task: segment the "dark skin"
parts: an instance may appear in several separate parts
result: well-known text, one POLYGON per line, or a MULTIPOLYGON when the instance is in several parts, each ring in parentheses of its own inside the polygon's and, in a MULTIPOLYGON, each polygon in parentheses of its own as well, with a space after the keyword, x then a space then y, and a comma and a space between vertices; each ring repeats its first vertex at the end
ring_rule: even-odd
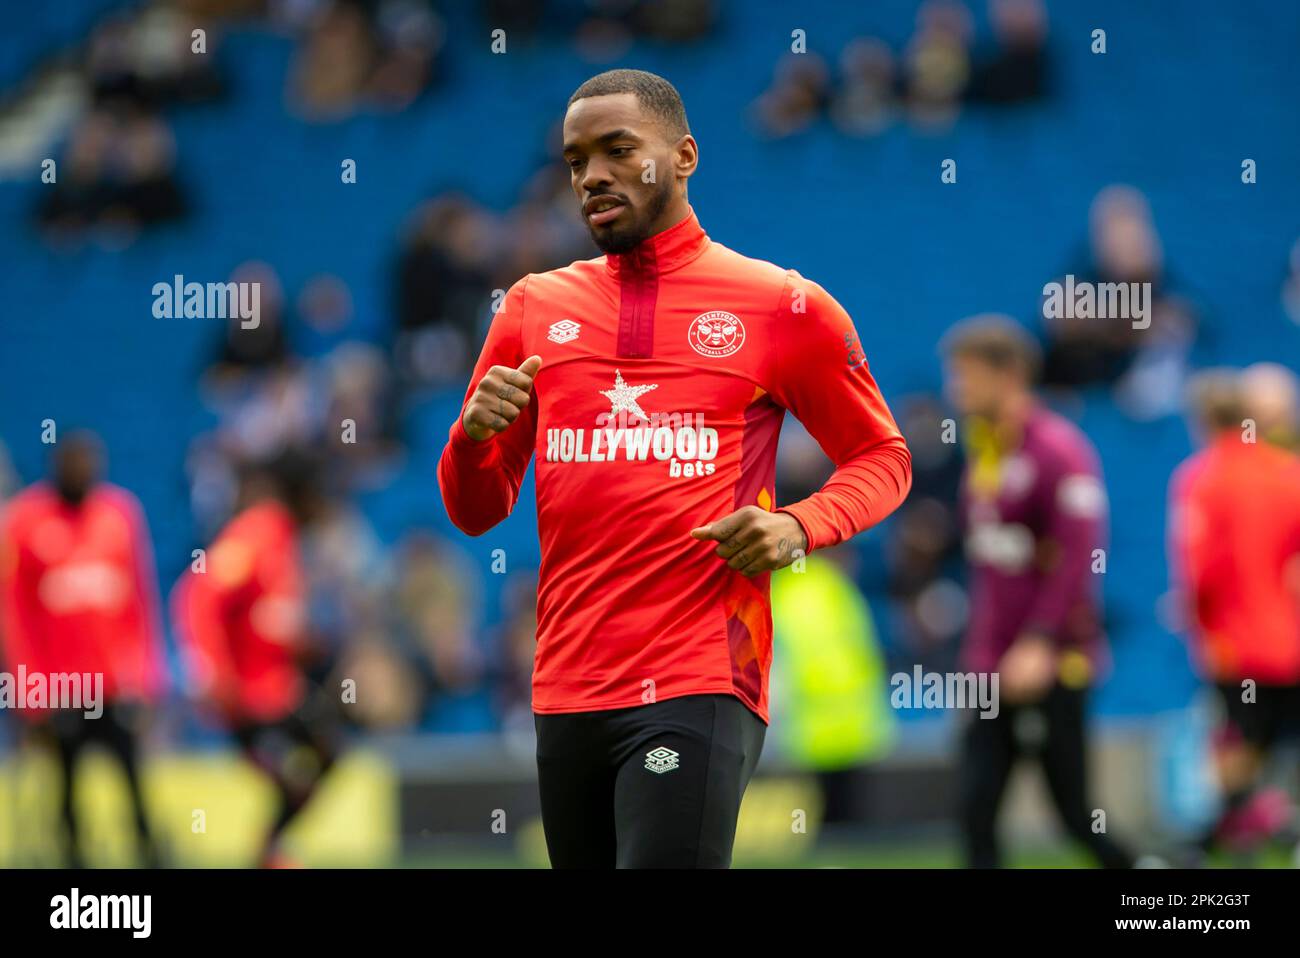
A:
POLYGON ((86 433, 78 433, 66 439, 58 447, 52 462, 52 480, 62 499, 70 505, 79 506, 95 484, 99 481, 103 467, 101 450, 97 439, 86 433))
MULTIPOLYGON (((635 94, 625 93, 579 99, 568 108, 563 125, 564 156, 579 209, 596 245, 609 255, 623 253, 686 219, 690 213, 686 184, 699 164, 698 144, 690 134, 675 135, 661 120, 643 108, 635 94)), ((747 506, 691 531, 692 538, 718 542, 715 552, 731 568, 748 577, 788 566, 808 545, 802 526, 793 516, 747 506)), ((514 423, 531 401, 533 383, 543 361, 534 354, 516 369, 493 365, 482 378, 466 406, 462 421, 466 433, 479 442, 489 439, 514 423)))

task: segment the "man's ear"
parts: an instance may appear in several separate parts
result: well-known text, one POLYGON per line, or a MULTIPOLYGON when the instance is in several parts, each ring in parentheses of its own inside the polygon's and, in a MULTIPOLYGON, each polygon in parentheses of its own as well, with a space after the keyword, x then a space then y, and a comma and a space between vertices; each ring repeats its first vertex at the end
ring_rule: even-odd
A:
POLYGON ((681 178, 689 178, 695 171, 699 162, 698 146, 692 135, 686 134, 678 140, 674 147, 673 156, 676 175, 681 178))

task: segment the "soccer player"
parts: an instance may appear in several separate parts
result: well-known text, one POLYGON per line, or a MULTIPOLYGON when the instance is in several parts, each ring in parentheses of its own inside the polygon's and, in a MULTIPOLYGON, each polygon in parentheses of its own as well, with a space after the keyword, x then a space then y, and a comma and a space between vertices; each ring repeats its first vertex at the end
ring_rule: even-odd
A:
POLYGON ((186 571, 172 595, 173 616, 185 648, 196 697, 229 726, 246 757, 270 777, 277 791, 278 807, 258 861, 264 868, 290 864, 281 847, 281 835, 314 793, 336 756, 330 711, 306 681, 302 662, 312 649, 304 625, 306 599, 299 551, 302 526, 314 516, 319 503, 314 462, 300 453, 287 451, 268 463, 247 466, 241 484, 241 511, 222 529, 206 554, 203 566, 186 571))
POLYGON ((952 329, 945 341, 947 392, 963 420, 968 459, 962 486, 962 507, 970 572, 971 613, 962 651, 966 669, 999 675, 999 711, 967 715, 959 774, 961 815, 967 863, 972 867, 997 867, 1001 861, 995 828, 1000 801, 1015 761, 1028 750, 1017 734, 1022 713, 1038 713, 1045 733, 1037 754, 1064 829, 1106 867, 1131 867, 1133 858, 1103 830, 1095 830, 1088 797, 1086 693, 1107 661, 1093 570, 1105 533, 1106 495, 1095 450, 1077 427, 1041 405, 1031 392, 1039 361, 1036 345, 1010 318, 981 315, 952 329))
MULTIPOLYGON (((62 812, 67 831, 67 855, 74 868, 85 862, 74 801, 77 760, 86 744, 98 743, 116 756, 126 775, 143 862, 158 865, 158 854, 148 823, 140 782, 138 748, 145 707, 156 699, 164 683, 157 587, 148 530, 141 504, 129 491, 101 480, 104 452, 96 435, 77 431, 55 444, 51 481, 34 484, 7 503, 0 532, 0 587, 5 659, 9 671, 43 675, 48 686, 53 676, 78 674, 102 677, 103 712, 51 702, 49 709, 24 710, 19 714, 54 738, 63 772, 62 812)), ((83 679, 83 703, 88 690, 83 679)))
POLYGON ((492 323, 437 473, 451 521, 468 534, 481 535, 510 514, 534 452, 541 553, 533 694, 542 816, 550 860, 555 867, 728 867, 739 807, 764 739, 772 637, 769 574, 812 550, 836 544, 879 522, 900 504, 910 485, 910 454, 872 377, 851 318, 824 289, 795 272, 737 254, 707 237, 687 199, 687 182, 698 166, 698 149, 677 90, 659 75, 616 69, 587 80, 571 97, 563 126, 563 153, 585 224, 604 256, 521 279, 511 287, 492 323), (774 500, 774 462, 779 428, 786 410, 798 417, 838 467, 820 491, 802 501, 779 506, 774 500))
POLYGON ((1223 798, 1222 812, 1199 844, 1204 853, 1219 847, 1243 848, 1283 831, 1291 814, 1284 794, 1256 789, 1266 757, 1279 738, 1300 733, 1300 459, 1245 428, 1251 395, 1250 380, 1232 372, 1202 372, 1193 385, 1193 408, 1206 446, 1177 468, 1170 486, 1169 545, 1176 590, 1182 596, 1193 653, 1201 674, 1216 687, 1227 718, 1215 741, 1215 766, 1223 798))

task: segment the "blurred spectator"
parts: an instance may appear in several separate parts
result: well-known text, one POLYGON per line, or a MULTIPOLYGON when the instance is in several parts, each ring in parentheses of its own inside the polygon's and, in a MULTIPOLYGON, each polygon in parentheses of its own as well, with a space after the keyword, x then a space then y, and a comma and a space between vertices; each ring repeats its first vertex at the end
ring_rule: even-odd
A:
MULTIPOLYGON (((1143 349, 1143 366, 1166 364, 1162 380, 1168 383, 1171 368, 1179 376, 1195 336, 1197 323, 1191 303, 1173 295, 1161 245, 1145 195, 1130 186, 1111 185, 1097 193, 1090 210, 1090 249, 1087 265, 1072 271, 1076 282, 1130 284, 1150 283, 1150 328, 1136 329, 1128 317, 1097 318, 1066 315, 1047 319, 1043 383, 1049 387, 1076 387, 1097 383, 1115 385, 1130 369, 1143 349)), ((1136 396, 1159 402, 1161 397, 1139 389, 1136 396)), ((1128 402, 1129 409, 1148 415, 1141 403, 1128 402)), ((1173 411, 1167 402, 1159 407, 1160 412, 1173 411)), ((1129 399, 1136 398, 1130 387, 1129 399)))
POLYGON ((1288 261, 1287 270, 1282 289, 1282 300, 1284 308, 1291 320, 1300 325, 1300 240, 1296 240, 1292 247, 1288 261))
POLYGON ((115 13, 98 24, 86 41, 75 83, 85 90, 81 98, 90 108, 73 122, 53 188, 44 191, 35 215, 48 241, 61 244, 77 239, 88 230, 96 230, 100 241, 117 248, 131 242, 143 227, 185 218, 191 205, 176 173, 174 133, 157 112, 164 107, 207 102, 223 97, 226 88, 215 65, 216 36, 210 26, 168 3, 150 3, 128 12, 115 13), (192 31, 200 27, 206 31, 204 55, 194 54, 192 31))
POLYGON ((978 60, 974 69, 969 94, 971 99, 996 104, 1006 104, 1031 101, 1042 97, 1046 91, 1047 73, 1046 40, 1046 10, 1041 0, 990 0, 989 11, 997 45, 996 51, 992 55, 978 60))
POLYGON ((777 64, 771 85, 750 106, 758 127, 766 135, 773 138, 783 138, 803 131, 813 124, 829 102, 830 94, 829 72, 824 60, 817 54, 809 52, 801 54, 791 53, 785 55, 777 64))
POLYGON ((968 602, 961 580, 961 529, 956 507, 963 463, 954 422, 936 396, 926 395, 906 397, 898 406, 898 421, 913 456, 913 489, 891 526, 886 549, 889 593, 898 607, 902 647, 897 654, 908 663, 920 662, 927 670, 948 671, 954 664, 957 640, 966 621, 968 602))
POLYGON ((370 524, 354 506, 337 497, 319 494, 311 507, 311 516, 302 529, 301 547, 307 599, 307 625, 318 653, 307 674, 320 682, 331 670, 348 647, 366 636, 381 631, 388 572, 384 551, 370 524))
POLYGON ((599 253, 576 211, 569 170, 562 157, 562 123, 556 122, 547 133, 545 151, 537 169, 526 181, 516 205, 507 215, 504 233, 506 245, 493 287, 505 289, 521 276, 569 265, 576 260, 597 257, 599 253))
POLYGON ((403 380, 420 384, 444 385, 463 380, 471 365, 471 346, 477 343, 480 317, 488 312, 498 248, 491 217, 464 195, 452 193, 432 200, 417 210, 398 258, 396 280, 398 331, 396 361, 403 380))
POLYGON ((306 19, 306 33, 291 70, 289 99, 295 111, 308 120, 328 121, 345 119, 363 106, 372 105, 388 110, 400 110, 414 101, 435 77, 437 58, 444 42, 444 25, 436 13, 421 0, 379 0, 375 4, 356 0, 326 0, 306 19))
POLYGON ((216 429, 194 438, 186 458, 191 503, 200 526, 206 535, 212 533, 232 515, 238 490, 238 475, 245 464, 270 457, 289 447, 309 444, 318 435, 313 427, 310 384, 304 367, 286 363, 259 378, 242 381, 240 389, 228 388, 222 391, 215 405, 220 421, 216 429))
MULTIPOLYGON (((716 0, 587 0, 588 14, 576 25, 574 43, 580 56, 591 62, 606 62, 622 58, 635 39, 641 37, 669 43, 687 43, 701 38, 710 32, 716 23, 718 14, 716 0)), ((488 6, 515 6, 508 3, 495 3, 488 6)), ((492 20, 494 26, 500 25, 500 21, 492 20)))
POLYGON ((512 573, 506 583, 502 593, 503 621, 496 631, 496 640, 493 644, 494 657, 495 707, 504 731, 529 734, 534 731, 532 704, 532 674, 536 645, 537 619, 536 615, 537 587, 537 570, 512 573))
POLYGON ((475 630, 470 611, 476 588, 461 572, 462 563, 457 561, 445 543, 428 533, 417 531, 406 536, 398 550, 394 591, 389 607, 395 615, 394 629, 401 634, 423 685, 424 715, 441 696, 462 694, 478 687, 484 677, 485 661, 473 638, 475 630))
POLYGON ((92 110, 73 130, 64 155, 61 174, 51 189, 45 192, 36 214, 51 240, 60 241, 92 228, 98 228, 128 242, 141 227, 182 218, 189 207, 175 173, 175 144, 171 131, 159 118, 136 107, 92 110))
POLYGON ((331 2, 322 7, 310 27, 292 70, 293 98, 297 111, 309 119, 324 120, 344 118, 356 109, 363 94, 365 81, 376 55, 375 43, 365 14, 360 6, 346 2, 331 2))
POLYGON ((435 80, 439 54, 445 41, 445 27, 437 14, 420 0, 385 0, 379 4, 375 19, 379 43, 382 50, 369 83, 370 95, 378 107, 394 111, 406 108, 435 80))
POLYGON ((256 261, 248 261, 238 266, 232 273, 229 281, 238 284, 258 284, 259 315, 257 325, 246 328, 238 316, 229 318, 218 357, 207 374, 210 384, 219 388, 233 383, 252 373, 270 370, 285 361, 289 354, 284 325, 285 299, 278 275, 269 265, 256 261))
POLYGON ((408 661, 379 634, 368 633, 358 637, 356 641, 344 650, 338 671, 340 678, 354 680, 357 694, 355 703, 349 703, 343 710, 345 718, 352 724, 368 731, 396 731, 412 729, 420 718, 421 690, 419 679, 411 671, 408 661))
MULTIPOLYGON (((700 39, 712 30, 718 19, 718 0, 636 0, 631 4, 626 4, 630 8, 627 15, 638 35, 669 43, 684 43, 700 39)), ((615 6, 606 2, 607 7, 615 6)))
POLYGON ((96 101, 100 103, 125 99, 146 107, 211 101, 224 95, 225 86, 214 65, 217 39, 210 25, 196 20, 193 14, 166 3, 144 4, 138 11, 114 15, 96 28, 89 40, 85 58, 87 82, 96 101), (194 54, 192 31, 197 28, 205 29, 203 55, 194 54))
POLYGON ((541 27, 553 19, 553 11, 546 10, 545 5, 537 3, 533 0, 479 0, 480 22, 492 29, 500 28, 506 31, 508 36, 529 39, 536 35, 541 27))
POLYGON ((906 102, 911 119, 921 126, 936 127, 950 124, 955 118, 970 77, 971 18, 968 9, 953 0, 927 0, 918 10, 916 31, 909 43, 903 57, 906 102))
POLYGON ((346 283, 334 274, 321 274, 310 279, 297 296, 295 303, 297 315, 302 322, 290 332, 295 352, 306 357, 320 357, 359 335, 353 327, 354 307, 352 295, 346 283))
POLYGON ((396 424, 387 365, 384 356, 377 347, 358 342, 351 342, 339 347, 324 360, 324 368, 326 400, 320 438, 350 479, 357 480, 371 467, 380 465, 395 449, 396 424))
POLYGON ((835 94, 830 109, 831 118, 841 132, 854 136, 868 136, 880 132, 893 120, 895 111, 895 64, 893 55, 884 42, 874 37, 863 37, 851 41, 842 52, 839 63, 842 84, 835 94))

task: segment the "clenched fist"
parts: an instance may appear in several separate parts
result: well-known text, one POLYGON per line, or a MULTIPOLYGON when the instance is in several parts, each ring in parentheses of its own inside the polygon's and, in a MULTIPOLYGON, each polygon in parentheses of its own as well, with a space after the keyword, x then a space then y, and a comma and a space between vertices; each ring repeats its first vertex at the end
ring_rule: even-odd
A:
POLYGON ((799 552, 806 550, 807 540, 799 521, 787 513, 769 512, 756 506, 746 506, 721 519, 690 531, 690 536, 702 540, 713 540, 720 543, 715 552, 730 567, 748 577, 764 572, 776 570, 791 564, 799 552))
POLYGON ((1018 638, 1003 655, 998 666, 1001 699, 1011 704, 1025 704, 1037 701, 1044 697, 1050 689, 1058 673, 1058 656, 1055 646, 1049 638, 1031 633, 1018 638))
POLYGON ((525 360, 517 369, 498 365, 492 366, 482 378, 466 406, 462 419, 465 432, 475 441, 483 441, 505 430, 515 421, 530 402, 534 378, 542 364, 541 356, 534 355, 525 360))

